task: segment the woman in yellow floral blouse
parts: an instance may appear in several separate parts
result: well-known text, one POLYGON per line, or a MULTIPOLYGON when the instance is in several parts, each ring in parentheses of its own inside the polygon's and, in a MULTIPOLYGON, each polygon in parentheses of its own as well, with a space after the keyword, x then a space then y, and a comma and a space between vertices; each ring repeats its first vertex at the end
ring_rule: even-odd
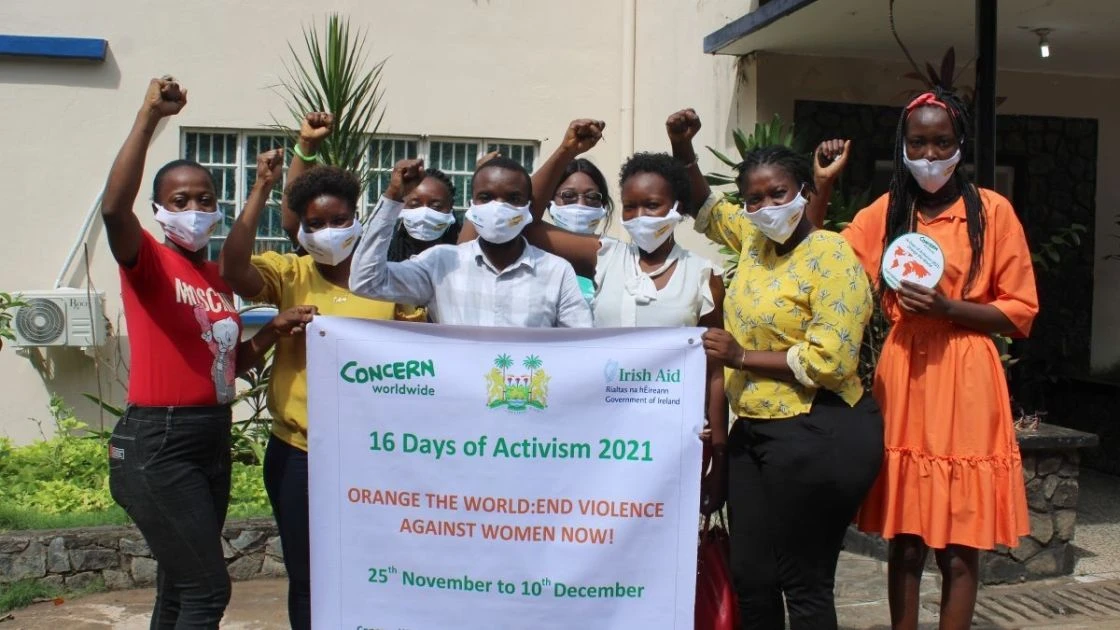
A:
POLYGON ((730 431, 726 455, 731 539, 731 565, 744 627, 763 630, 784 629, 787 606, 791 630, 837 628, 833 592, 835 570, 844 533, 877 475, 883 454, 883 419, 873 399, 865 394, 858 375, 859 348, 872 308, 872 295, 861 263, 841 235, 815 229, 803 214, 814 190, 810 158, 783 147, 765 147, 749 153, 739 168, 737 183, 743 207, 713 197, 699 170, 690 141, 701 125, 694 111, 686 110, 670 116, 667 126, 675 158, 689 165, 695 198, 708 200, 695 213, 697 230, 739 253, 739 263, 724 301, 725 330, 709 329, 703 337, 707 354, 727 366, 726 391, 737 420, 730 431))

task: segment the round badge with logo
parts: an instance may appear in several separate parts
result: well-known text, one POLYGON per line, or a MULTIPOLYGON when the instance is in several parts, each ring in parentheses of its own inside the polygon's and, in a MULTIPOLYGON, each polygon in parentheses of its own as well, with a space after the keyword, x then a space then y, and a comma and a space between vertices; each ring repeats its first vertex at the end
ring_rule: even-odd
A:
POLYGON ((934 240, 923 234, 912 232, 903 235, 892 241, 884 253, 881 269, 882 280, 892 289, 898 290, 904 280, 928 288, 934 288, 942 278, 946 266, 943 251, 934 240))

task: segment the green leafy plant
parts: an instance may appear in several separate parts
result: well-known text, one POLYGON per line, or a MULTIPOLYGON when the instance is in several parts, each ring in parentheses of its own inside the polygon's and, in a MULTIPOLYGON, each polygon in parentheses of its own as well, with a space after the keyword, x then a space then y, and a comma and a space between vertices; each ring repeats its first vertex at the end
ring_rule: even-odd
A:
POLYGON ((60 594, 60 587, 31 578, 4 585, 0 590, 0 615, 9 611, 25 607, 40 601, 46 601, 52 599, 60 594))
MULTIPOLYGON (((21 529, 40 529, 127 523, 127 517, 111 497, 108 485, 108 432, 95 431, 75 417, 71 409, 56 395, 48 405, 54 425, 54 436, 18 447, 7 438, 0 437, 0 486, 4 493, 4 500, 0 506, 0 530, 21 529)), ((270 511, 260 464, 235 461, 232 467, 233 487, 229 515, 234 518, 268 515, 270 511)))
POLYGON ((1088 232, 1085 225, 1074 223, 1054 231, 1048 240, 1044 242, 1032 251, 1032 261, 1037 269, 1044 273, 1048 273, 1055 269, 1055 265, 1060 264, 1062 259, 1061 255, 1064 250, 1081 245, 1081 234, 1088 232))
POLYGON ((14 316, 12 312, 15 308, 26 305, 18 297, 6 292, 0 292, 0 349, 3 349, 3 339, 14 341, 15 337, 11 325, 14 316))
POLYGON ((367 60, 366 48, 368 33, 363 29, 352 29, 348 18, 333 12, 327 17, 325 27, 321 30, 315 25, 303 28, 303 49, 302 54, 289 42, 290 60, 284 62, 287 75, 276 88, 283 98, 294 125, 286 125, 277 120, 272 127, 290 136, 294 144, 305 113, 321 111, 334 115, 334 130, 320 148, 320 156, 326 164, 337 166, 361 175, 363 189, 371 176, 369 170, 362 171, 370 146, 383 118, 381 76, 386 60, 371 64, 367 60))
MULTIPOLYGON (((738 159, 734 159, 710 146, 706 148, 724 164, 731 168, 733 172, 729 174, 719 173, 710 173, 704 176, 710 185, 716 187, 736 184, 735 173, 748 153, 760 147, 776 145, 786 146, 797 149, 797 143, 792 124, 787 128, 777 113, 769 123, 756 123, 752 132, 748 137, 743 130, 737 129, 732 132, 732 136, 738 155, 738 159)), ((737 203, 741 203, 736 190, 725 194, 728 200, 737 203)))
POLYGON ((250 411, 249 417, 239 420, 234 420, 231 430, 231 446, 233 460, 249 464, 263 464, 265 450, 270 435, 272 419, 267 406, 267 394, 270 386, 274 356, 274 349, 270 349, 260 363, 238 377, 248 387, 238 393, 235 403, 243 403, 250 411))

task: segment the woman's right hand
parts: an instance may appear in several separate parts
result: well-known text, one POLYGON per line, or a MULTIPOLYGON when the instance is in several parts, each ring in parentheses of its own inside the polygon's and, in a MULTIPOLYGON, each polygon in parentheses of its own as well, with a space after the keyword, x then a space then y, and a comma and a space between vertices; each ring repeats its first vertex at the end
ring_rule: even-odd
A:
POLYGON ((317 150, 318 146, 332 133, 334 120, 333 115, 323 112, 312 112, 305 115, 299 133, 299 139, 302 149, 317 150))
POLYGON ((272 149, 258 155, 256 177, 254 185, 269 191, 281 180, 284 161, 284 149, 272 149))
POLYGON ((671 143, 674 144, 690 144, 701 128, 701 122, 695 110, 691 108, 687 108, 671 114, 666 121, 666 130, 671 143))
POLYGON ((187 91, 181 88, 169 74, 163 77, 151 79, 144 100, 143 111, 153 116, 156 120, 178 114, 187 103, 187 91))
POLYGON ((851 141, 842 139, 825 140, 819 145, 814 153, 814 177, 817 182, 825 181, 830 182, 835 181, 843 171, 847 164, 849 157, 851 141))

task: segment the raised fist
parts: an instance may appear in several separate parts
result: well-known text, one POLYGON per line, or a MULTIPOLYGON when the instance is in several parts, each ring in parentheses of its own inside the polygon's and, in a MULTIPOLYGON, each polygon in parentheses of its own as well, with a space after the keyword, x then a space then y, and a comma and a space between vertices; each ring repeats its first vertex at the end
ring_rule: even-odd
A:
POLYGON ((284 149, 280 148, 276 148, 259 154, 257 158, 256 184, 270 190, 281 179, 284 160, 284 149))
POLYGON ((423 159, 405 159, 397 162, 394 166, 391 174, 389 186, 386 194, 389 198, 399 200, 410 193, 418 186, 425 176, 424 164, 423 159))
POLYGON ((306 114, 301 124, 299 135, 300 140, 308 143, 312 145, 317 145, 330 135, 333 129, 333 125, 334 119, 332 114, 321 112, 313 112, 306 114))
POLYGON ((181 88, 169 74, 161 78, 151 80, 145 96, 144 107, 152 113, 161 118, 175 115, 181 111, 187 102, 187 91, 181 88))
POLYGON ((594 147, 602 137, 602 133, 606 122, 590 119, 578 119, 571 122, 562 141, 562 147, 573 155, 578 155, 584 153, 594 147))
POLYGON ((666 121, 666 128, 670 141, 674 143, 691 143, 692 139, 696 136, 701 127, 701 122, 697 114, 694 109, 689 108, 681 110, 670 115, 666 121))

